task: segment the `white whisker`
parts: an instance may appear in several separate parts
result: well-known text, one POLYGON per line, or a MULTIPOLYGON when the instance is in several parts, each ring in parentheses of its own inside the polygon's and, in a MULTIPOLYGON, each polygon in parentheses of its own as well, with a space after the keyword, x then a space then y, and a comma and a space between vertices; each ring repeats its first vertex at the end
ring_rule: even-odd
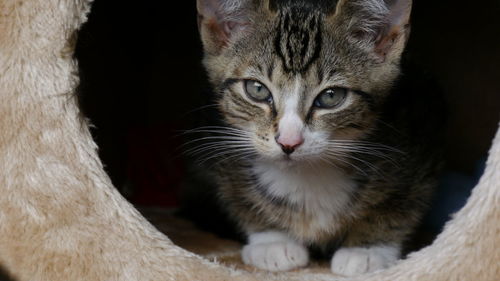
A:
POLYGON ((346 159, 348 155, 337 154, 337 153, 331 151, 327 151, 327 155, 332 157, 336 160, 348 165, 352 167, 358 171, 365 175, 367 175, 367 173, 356 165, 345 159, 343 158, 346 157, 346 159))
POLYGON ((187 149, 185 153, 198 159, 195 161, 200 165, 215 160, 214 164, 219 164, 224 161, 234 161, 252 156, 257 155, 252 140, 252 134, 243 130, 230 127, 214 126, 206 126, 204 127, 196 128, 191 130, 185 131, 184 134, 204 134, 205 136, 189 141, 183 144, 183 147, 190 145, 194 145, 194 147, 187 149))
POLYGON ((218 149, 240 149, 238 150, 245 149, 249 149, 253 148, 250 145, 246 144, 241 144, 233 145, 235 144, 228 145, 230 144, 225 144, 215 143, 217 144, 212 144, 204 146, 199 147, 195 147, 184 152, 189 155, 196 155, 201 154, 207 151, 212 151, 218 149))

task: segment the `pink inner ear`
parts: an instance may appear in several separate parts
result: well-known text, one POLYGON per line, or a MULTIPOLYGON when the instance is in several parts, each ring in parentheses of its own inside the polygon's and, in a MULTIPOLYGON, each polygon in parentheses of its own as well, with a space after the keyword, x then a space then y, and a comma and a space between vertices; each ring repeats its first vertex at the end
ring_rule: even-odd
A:
POLYGON ((223 4, 229 0, 197 0, 197 7, 200 20, 199 24, 201 29, 205 28, 208 32, 207 39, 211 41, 218 48, 226 46, 234 36, 244 30, 248 26, 248 22, 246 20, 246 15, 239 10, 241 7, 234 7, 223 4))
POLYGON ((387 20, 388 20, 387 30, 382 30, 382 32, 376 40, 375 47, 375 52, 381 57, 382 61, 385 60, 387 53, 389 53, 395 42, 405 30, 405 29, 409 23, 411 10, 411 0, 394 0, 389 8, 390 10, 387 20))
POLYGON ((232 30, 236 28, 236 23, 234 22, 228 21, 224 23, 224 27, 225 31, 227 34, 231 34, 232 30))
POLYGON ((223 14, 222 6, 219 0, 197 0, 198 22, 200 29, 204 28, 209 32, 210 36, 216 45, 221 46, 225 45, 228 40, 228 31, 225 23, 223 19, 223 14))
POLYGON ((216 45, 220 47, 225 46, 226 46, 229 40, 228 34, 226 31, 225 23, 222 27, 216 19, 212 18, 213 19, 202 20, 202 23, 210 33, 210 36, 216 45))
POLYGON ((242 22, 231 21, 228 21, 224 22, 224 31, 226 34, 226 36, 228 39, 235 34, 243 31, 248 27, 248 23, 242 22))
POLYGON ((385 60, 385 57, 390 50, 394 44, 394 43, 400 35, 402 28, 399 26, 394 26, 385 34, 384 34, 376 41, 375 52, 385 60))
POLYGON ((229 37, 233 32, 237 31, 238 27, 238 23, 233 21, 228 21, 224 22, 224 30, 228 36, 229 37))
POLYGON ((212 19, 205 21, 205 25, 212 35, 213 40, 215 40, 217 45, 221 47, 227 46, 232 36, 236 33, 241 31, 245 29, 246 25, 237 22, 229 21, 218 22, 216 19, 212 19))

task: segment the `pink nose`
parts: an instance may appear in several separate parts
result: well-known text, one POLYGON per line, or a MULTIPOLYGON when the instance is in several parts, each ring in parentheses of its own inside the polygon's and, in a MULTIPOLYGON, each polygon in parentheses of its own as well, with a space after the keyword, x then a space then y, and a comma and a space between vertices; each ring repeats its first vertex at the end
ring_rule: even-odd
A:
POLYGON ((304 141, 303 137, 301 135, 289 136, 284 136, 280 134, 279 133, 276 137, 276 141, 280 146, 282 150, 285 154, 289 155, 295 151, 304 141))

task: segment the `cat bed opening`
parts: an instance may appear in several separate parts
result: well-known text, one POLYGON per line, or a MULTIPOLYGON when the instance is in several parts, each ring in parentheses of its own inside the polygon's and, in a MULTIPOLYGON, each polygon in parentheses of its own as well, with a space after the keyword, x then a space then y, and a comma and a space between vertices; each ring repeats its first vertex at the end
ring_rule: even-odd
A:
MULTIPOLYGON (((172 245, 170 240, 153 229, 113 188, 98 159, 93 142, 84 121, 82 124, 75 100, 62 94, 75 91, 76 81, 74 74, 77 67, 69 54, 71 35, 83 21, 88 10, 89 1, 45 1, 38 3, 11 0, 0 5, 0 93, 4 102, 0 105, 0 127, 5 129, 1 139, 0 162, 3 168, 0 184, 8 196, 1 201, 3 230, 1 262, 8 274, 16 280, 334 280, 336 276, 312 269, 284 274, 252 273, 210 262, 172 245), (40 198, 48 198, 51 204, 45 204, 40 198)), ((98 142, 101 142, 102 156, 107 161, 112 178, 124 194, 140 205, 160 205, 166 208, 177 205, 171 194, 160 196, 153 191, 133 190, 138 181, 142 186, 153 186, 159 182, 170 187, 180 180, 174 177, 155 179, 154 183, 143 182, 144 178, 153 178, 166 170, 176 175, 183 173, 170 170, 171 162, 156 164, 159 161, 151 151, 142 154, 144 147, 157 147, 169 140, 171 135, 163 136, 153 132, 153 136, 145 141, 140 138, 150 133, 154 123, 158 131, 175 131, 182 128, 171 122, 193 105, 193 100, 204 104, 186 93, 186 87, 200 88, 188 91, 193 93, 203 92, 203 83, 194 83, 191 76, 183 80, 171 74, 185 72, 178 69, 186 68, 186 72, 192 75, 184 60, 172 60, 171 49, 166 52, 140 40, 130 42, 132 32, 138 35, 152 27, 120 26, 141 12, 153 25, 160 23, 163 17, 157 8, 158 21, 150 17, 145 6, 123 4, 130 14, 124 13, 119 27, 93 22, 91 13, 88 26, 95 24, 106 31, 100 36, 84 30, 76 54, 80 58, 82 85, 79 90, 80 101, 98 129, 94 132, 98 142), (89 37, 106 38, 110 32, 129 40, 119 41, 96 61, 92 52, 85 52, 85 44, 90 48, 107 44, 85 41, 85 31, 89 37), (152 177, 139 175, 133 180, 125 176, 127 168, 141 162, 151 164, 150 170, 159 169, 152 177), (137 98, 145 89, 159 88, 162 97, 137 98), (86 94, 103 91, 116 93, 111 97, 101 94, 101 109, 95 107, 99 102, 86 94), (131 122, 124 125, 99 116, 111 108, 116 120, 131 122), (92 72, 97 68, 106 69, 98 75, 107 85, 93 82, 92 72), (131 157, 135 164, 123 160, 124 155, 148 155, 147 159, 131 157), (122 152, 130 147, 123 145, 124 138, 140 151, 122 152), (129 46, 133 46, 140 55, 129 57, 129 46), (125 61, 135 61, 134 66, 116 67, 125 61), (154 72, 153 63, 157 69, 173 68, 172 72, 154 72), (113 152, 105 151, 120 142, 122 147, 113 152), (135 72, 124 75, 119 71, 133 69, 135 72), (113 127, 110 136, 105 133, 106 127, 113 127), (174 77, 167 83, 164 77, 174 77), (151 106, 142 109, 138 104, 151 106), (103 62, 110 60, 108 67, 103 62)), ((498 260, 500 257, 494 246, 498 244, 500 148, 498 136, 491 150, 486 170, 467 203, 453 218, 433 244, 385 271, 374 274, 363 280, 492 280, 498 275, 498 260)), ((149 211, 152 220, 170 236, 180 235, 179 241, 185 237, 181 232, 185 223, 172 220, 161 212, 149 211)), ((218 240, 223 248, 211 250, 206 255, 237 252, 239 245, 218 240)), ((499 120, 488 121, 486 137, 481 139, 483 153, 499 120)), ((152 37, 160 42, 164 36, 170 39, 180 37, 170 34, 142 34, 147 40, 152 37)), ((118 7, 108 3, 107 9, 100 6, 103 20, 118 7)), ((190 21, 191 31, 184 34, 196 42, 196 24, 190 21)), ((416 27, 412 36, 422 41, 430 29, 421 31, 420 37, 416 27)), ((195 20, 194 4, 186 4, 186 12, 195 20)), ((99 13, 99 5, 106 5, 103 1, 96 1, 93 13, 99 13)), ((207 233, 190 240, 212 239, 207 233)), ((461 143, 455 138, 459 133, 450 133, 453 143, 461 143)), ((445 66, 434 65, 432 69, 438 72, 445 66)), ((454 80, 447 76, 442 79, 452 85, 454 80)), ((467 116, 455 121, 458 127, 467 116)), ((476 165, 471 161, 464 165, 470 168, 476 165)), ((485 107, 497 114, 498 108, 485 107)), ((194 66, 200 57, 191 61, 194 66)), ((454 97, 461 96, 453 91, 454 97)))
MULTIPOLYGON (((196 127, 208 118, 214 118, 214 98, 201 64, 202 50, 196 19, 196 3, 176 3, 174 8, 187 16, 180 18, 165 18, 161 12, 161 3, 150 5, 139 5, 125 2, 113 17, 109 16, 110 11, 117 9, 110 3, 95 1, 89 20, 81 29, 75 56, 79 61, 82 82, 79 91, 82 108, 96 128, 92 131, 100 149, 100 154, 115 185, 133 204, 144 207, 179 208, 185 181, 191 172, 183 158, 187 140, 183 132, 196 127), (131 17, 143 19, 140 23, 129 21, 131 17), (164 28, 177 25, 176 29, 164 28)), ((443 36, 433 26, 450 25, 460 21, 460 14, 468 12, 457 5, 452 11, 444 3, 430 12, 426 4, 414 3, 412 18, 412 31, 406 54, 424 78, 435 81, 430 91, 442 92, 446 103, 447 126, 444 149, 446 164, 432 208, 419 232, 408 247, 410 251, 431 243, 451 214, 461 208, 481 175, 490 141, 496 128, 498 106, 488 100, 499 100, 495 94, 494 71, 483 75, 488 78, 480 83, 483 97, 473 103, 474 109, 464 110, 464 106, 470 105, 469 93, 477 90, 478 80, 472 77, 459 84, 452 78, 466 75, 465 65, 478 56, 477 68, 488 63, 484 58, 497 52, 485 46, 486 53, 470 53, 461 66, 452 67, 448 64, 457 53, 465 53, 467 47, 458 43, 461 37, 451 33, 443 36), (443 50, 452 41, 465 50, 448 53, 443 50)), ((197 196, 189 197, 187 216, 203 229, 213 231, 224 238, 239 238, 224 220, 218 218, 224 214, 208 211, 214 209, 212 194, 200 186, 197 196)), ((483 37, 481 45, 492 45, 494 39, 483 37)), ((489 15, 488 11, 477 8, 479 13, 489 15)))

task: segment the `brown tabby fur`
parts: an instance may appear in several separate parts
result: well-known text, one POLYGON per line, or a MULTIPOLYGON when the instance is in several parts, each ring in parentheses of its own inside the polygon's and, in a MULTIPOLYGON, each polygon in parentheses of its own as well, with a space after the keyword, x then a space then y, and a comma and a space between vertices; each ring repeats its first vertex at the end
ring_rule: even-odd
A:
POLYGON ((300 115, 311 130, 331 132, 331 138, 346 140, 360 140, 385 146, 373 149, 383 154, 351 153, 354 158, 346 158, 348 163, 331 159, 342 172, 357 183, 357 188, 349 195, 348 204, 331 220, 326 228, 319 222, 315 213, 308 212, 307 207, 267 193, 265 186, 260 186, 251 170, 259 156, 235 157, 217 162, 217 174, 220 198, 231 217, 247 232, 274 230, 282 231, 309 245, 325 245, 329 243, 345 246, 363 246, 377 244, 401 245, 417 225, 427 205, 434 183, 435 164, 430 147, 421 142, 428 137, 421 134, 416 136, 405 119, 407 108, 400 108, 392 102, 400 69, 400 58, 409 33, 409 25, 404 25, 400 30, 386 29, 383 12, 374 5, 382 1, 353 0, 318 4, 305 1, 282 1, 278 2, 240 1, 228 16, 246 23, 236 34, 222 34, 214 31, 214 24, 200 11, 201 33, 206 52, 204 62, 212 84, 219 96, 219 107, 227 127, 254 132, 259 140, 265 142, 274 139, 287 95, 275 96, 274 107, 262 107, 247 99, 241 92, 241 80, 248 78, 248 73, 262 81, 270 81, 275 89, 284 89, 299 76, 303 85, 299 107, 300 115), (332 81, 352 90, 353 103, 347 109, 329 114, 319 114, 310 107, 317 94, 316 87, 325 81, 332 81))

